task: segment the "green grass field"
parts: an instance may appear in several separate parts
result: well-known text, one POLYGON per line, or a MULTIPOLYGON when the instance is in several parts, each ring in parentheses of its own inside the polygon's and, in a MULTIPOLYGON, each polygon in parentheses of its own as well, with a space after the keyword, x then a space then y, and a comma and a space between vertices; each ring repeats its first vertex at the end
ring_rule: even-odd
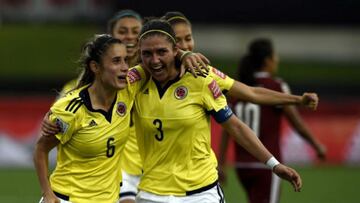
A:
MULTIPOLYGON (((296 168, 303 178, 303 190, 299 193, 295 193, 287 182, 283 182, 281 202, 284 203, 356 203, 360 202, 359 193, 360 168, 342 167, 332 167, 316 167, 296 168)), ((0 178, 1 182, 0 187, 0 203, 37 203, 41 195, 35 171, 30 169, 0 169, 0 178)), ((227 203, 244 203, 246 202, 244 193, 237 180, 232 169, 228 169, 228 183, 223 187, 227 203)))

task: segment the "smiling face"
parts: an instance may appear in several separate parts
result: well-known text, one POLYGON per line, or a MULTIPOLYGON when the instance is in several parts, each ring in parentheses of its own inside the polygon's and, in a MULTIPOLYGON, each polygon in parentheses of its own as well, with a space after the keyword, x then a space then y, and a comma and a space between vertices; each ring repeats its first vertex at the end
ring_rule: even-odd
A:
POLYGON ((135 55, 138 50, 137 44, 140 31, 142 27, 142 22, 137 19, 133 17, 123 17, 116 22, 112 31, 112 36, 115 38, 119 39, 125 44, 127 48, 128 56, 131 57, 135 55))
POLYGON ((101 58, 100 64, 97 64, 94 72, 96 76, 95 79, 97 81, 107 88, 113 89, 117 90, 125 88, 127 84, 126 78, 128 70, 127 57, 127 53, 125 45, 116 43, 109 46, 106 51, 101 58))
POLYGON ((144 68, 152 75, 152 77, 163 85, 164 85, 170 80, 174 79, 179 73, 175 66, 175 57, 177 53, 177 49, 174 45, 168 38, 168 37, 162 34, 157 34, 153 35, 144 37, 146 38, 141 39, 140 46, 141 57, 144 68))
POLYGON ((187 24, 189 23, 182 22, 181 22, 174 24, 172 27, 175 33, 177 42, 177 46, 181 49, 185 51, 193 51, 194 47, 194 41, 193 39, 191 25, 187 24))

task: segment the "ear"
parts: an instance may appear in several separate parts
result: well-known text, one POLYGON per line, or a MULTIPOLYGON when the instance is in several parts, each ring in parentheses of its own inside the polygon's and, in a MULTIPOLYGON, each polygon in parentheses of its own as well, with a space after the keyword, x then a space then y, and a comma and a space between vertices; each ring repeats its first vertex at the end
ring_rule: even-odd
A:
POLYGON ((93 74, 97 74, 100 70, 99 64, 98 63, 94 61, 90 61, 90 63, 89 63, 91 71, 95 73, 93 74))
POLYGON ((173 49, 174 53, 174 56, 177 56, 178 55, 179 49, 177 45, 175 45, 173 49))

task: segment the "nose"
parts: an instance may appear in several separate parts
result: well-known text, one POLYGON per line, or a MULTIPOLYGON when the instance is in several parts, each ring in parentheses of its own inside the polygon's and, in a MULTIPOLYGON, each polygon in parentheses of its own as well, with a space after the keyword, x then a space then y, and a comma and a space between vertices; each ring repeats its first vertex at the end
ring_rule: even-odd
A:
POLYGON ((129 67, 128 63, 126 63, 125 59, 121 64, 120 66, 120 70, 126 72, 128 71, 129 67))
POLYGON ((136 39, 137 37, 138 36, 134 33, 130 32, 128 32, 125 36, 126 39, 130 41, 136 39))
POLYGON ((156 53, 154 54, 153 54, 151 58, 151 62, 152 64, 156 64, 160 62, 160 58, 156 53))
POLYGON ((183 41, 185 40, 180 40, 178 43, 179 48, 185 51, 189 51, 189 47, 186 45, 188 44, 183 41))

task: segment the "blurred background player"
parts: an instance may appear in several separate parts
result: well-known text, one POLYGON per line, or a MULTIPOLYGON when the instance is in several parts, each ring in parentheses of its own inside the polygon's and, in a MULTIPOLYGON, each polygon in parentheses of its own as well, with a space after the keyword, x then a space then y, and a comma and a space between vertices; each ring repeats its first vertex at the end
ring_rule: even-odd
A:
POLYGON ((140 203, 154 202, 174 202, 199 203, 224 202, 224 198, 218 183, 217 161, 210 145, 211 141, 210 130, 210 115, 235 137, 236 141, 247 149, 259 160, 272 168, 274 172, 291 183, 297 192, 301 187, 301 177, 292 169, 279 163, 267 150, 249 128, 236 117, 227 106, 226 100, 214 79, 210 77, 201 77, 195 78, 187 72, 180 78, 180 68, 175 61, 178 49, 176 45, 175 34, 171 27, 166 21, 158 20, 151 20, 144 25, 139 38, 140 53, 142 60, 141 66, 150 73, 151 77, 136 98, 134 111, 135 127, 140 156, 143 163, 143 174, 140 179, 139 190, 136 201, 140 203))
MULTIPOLYGON (((233 110, 238 117, 250 127, 269 150, 272 153, 282 161, 280 150, 281 120, 283 114, 293 127, 314 149, 319 159, 325 159, 325 148, 312 134, 303 121, 295 107, 291 105, 279 106, 269 106, 259 105, 243 101, 237 98, 233 98, 235 102, 233 102, 233 110)), ((252 41, 249 45, 247 54, 241 59, 238 71, 238 77, 240 81, 250 86, 258 86, 289 94, 291 94, 287 84, 279 78, 275 77, 278 70, 278 57, 274 50, 273 45, 270 39, 260 38, 252 41)), ((236 172, 239 179, 246 192, 249 202, 254 203, 274 203, 279 201, 280 179, 239 145, 236 145, 235 149, 236 165, 236 172)), ((220 173, 225 179, 224 168, 228 138, 228 134, 224 132, 222 138, 219 160, 219 167, 220 173)))

